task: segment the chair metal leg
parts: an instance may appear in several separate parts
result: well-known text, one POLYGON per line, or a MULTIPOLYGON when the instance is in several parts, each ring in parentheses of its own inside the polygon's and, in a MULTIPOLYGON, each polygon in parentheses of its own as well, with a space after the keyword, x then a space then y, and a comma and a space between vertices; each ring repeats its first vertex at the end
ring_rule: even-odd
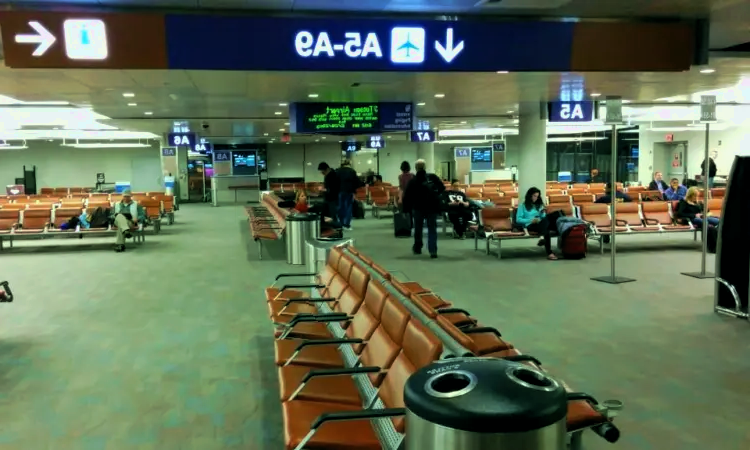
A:
POLYGON ((502 243, 502 239, 498 239, 497 242, 497 248, 498 246, 497 253, 497 258, 498 260, 501 259, 501 253, 502 243))
POLYGON ((262 260, 262 247, 261 240, 257 240, 258 248, 258 256, 259 260, 262 260))
POLYGON ((569 450, 583 450, 582 444, 583 430, 578 430, 580 431, 573 432, 570 437, 570 439, 569 450))

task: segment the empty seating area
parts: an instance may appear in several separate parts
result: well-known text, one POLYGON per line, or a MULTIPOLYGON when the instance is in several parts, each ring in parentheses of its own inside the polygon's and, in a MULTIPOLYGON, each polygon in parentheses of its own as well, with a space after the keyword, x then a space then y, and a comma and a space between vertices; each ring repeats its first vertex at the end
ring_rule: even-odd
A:
POLYGON ((284 235, 286 227, 286 217, 291 210, 277 206, 281 200, 276 193, 270 192, 261 194, 261 201, 259 206, 246 206, 245 210, 248 217, 248 221, 249 231, 252 238, 258 245, 258 258, 262 260, 262 241, 277 241, 282 239, 284 235))
MULTIPOLYGON (((274 349, 279 381, 279 397, 283 420, 285 445, 286 449, 396 449, 409 429, 404 420, 403 388, 410 374, 435 361, 459 357, 476 357, 504 358, 528 364, 542 370, 542 363, 532 356, 521 352, 494 328, 417 282, 399 280, 384 268, 353 247, 333 247, 324 266, 317 274, 278 274, 274 283, 265 289, 265 298, 274 332, 274 349)), ((571 450, 582 449, 581 433, 588 428, 610 442, 618 441, 619 431, 612 423, 609 411, 589 395, 569 390, 567 425, 571 450)))
MULTIPOLYGON (((115 235, 116 229, 112 224, 104 228, 85 228, 78 225, 73 228, 66 229, 60 228, 72 219, 99 208, 110 208, 122 197, 118 194, 97 193, 89 192, 84 188, 41 188, 41 195, 0 196, 0 250, 4 249, 5 241, 12 249, 14 240, 61 238, 106 237, 115 235)), ((145 232, 149 225, 153 226, 154 232, 158 233, 161 227, 161 221, 164 216, 170 224, 174 222, 174 210, 173 197, 160 192, 149 192, 145 193, 133 193, 133 198, 143 210, 144 214, 148 220, 146 224, 139 222, 138 227, 130 230, 135 243, 145 242, 145 232)))

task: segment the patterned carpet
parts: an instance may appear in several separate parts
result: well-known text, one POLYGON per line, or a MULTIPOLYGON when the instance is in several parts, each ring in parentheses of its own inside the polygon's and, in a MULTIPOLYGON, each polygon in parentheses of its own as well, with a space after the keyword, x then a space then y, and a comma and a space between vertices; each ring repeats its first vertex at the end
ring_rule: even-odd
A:
MULTIPOLYGON (((14 251, 0 254, 0 277, 12 282, 17 302, 0 306, 0 450, 131 450, 281 449, 282 443, 270 328, 261 291, 275 273, 293 271, 280 258, 282 246, 272 247, 276 260, 257 261, 257 247, 247 243, 242 208, 186 205, 177 214, 177 223, 139 248, 115 255, 108 241, 55 241, 23 243, 14 251)), ((409 241, 393 239, 390 219, 357 221, 353 233, 359 248, 390 269, 404 272, 502 331, 521 350, 540 358, 549 370, 573 386, 603 399, 618 398, 626 404, 618 422, 624 437, 614 447, 595 436, 587 436, 586 449, 748 450, 750 442, 746 416, 750 408, 750 324, 711 314, 712 282, 679 276, 679 272, 699 268, 699 254, 690 236, 674 236, 665 244, 644 236, 621 239, 617 274, 637 278, 637 282, 613 287, 588 280, 609 273, 609 259, 595 254, 582 261, 547 262, 531 241, 505 247, 502 261, 473 251, 473 242, 440 238, 440 260, 411 256, 409 241)))

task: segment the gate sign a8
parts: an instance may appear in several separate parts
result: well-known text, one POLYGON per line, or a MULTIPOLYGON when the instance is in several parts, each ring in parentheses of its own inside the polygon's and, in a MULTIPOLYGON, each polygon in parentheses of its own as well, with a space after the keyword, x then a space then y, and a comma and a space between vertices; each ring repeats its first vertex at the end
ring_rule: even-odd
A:
POLYGON ((169 145, 180 147, 186 147, 193 148, 196 143, 196 137, 195 133, 189 132, 184 133, 169 133, 168 136, 169 145))

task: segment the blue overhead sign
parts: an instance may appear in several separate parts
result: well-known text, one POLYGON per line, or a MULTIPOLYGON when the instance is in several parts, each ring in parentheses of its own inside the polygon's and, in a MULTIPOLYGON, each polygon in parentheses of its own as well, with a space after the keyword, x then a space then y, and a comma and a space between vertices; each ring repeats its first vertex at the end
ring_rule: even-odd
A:
POLYGON ((214 162, 231 162, 232 158, 231 159, 232 152, 227 150, 218 150, 213 152, 213 158, 214 162))
POLYGON ((188 147, 192 149, 196 143, 196 137, 195 133, 191 132, 184 132, 174 133, 168 133, 168 138, 169 144, 178 147, 188 147))
POLYGON ((297 71, 562 71, 570 69, 574 22, 530 22, 448 21, 408 19, 314 18, 296 18, 232 16, 166 15, 165 19, 169 69, 194 70, 264 70, 297 71))
POLYGON ((431 130, 426 130, 422 131, 411 131, 410 136, 412 142, 431 142, 435 141, 435 132, 431 130))
POLYGON ((588 122, 594 120, 595 102, 591 101, 556 101, 548 103, 548 118, 549 122, 588 122))

